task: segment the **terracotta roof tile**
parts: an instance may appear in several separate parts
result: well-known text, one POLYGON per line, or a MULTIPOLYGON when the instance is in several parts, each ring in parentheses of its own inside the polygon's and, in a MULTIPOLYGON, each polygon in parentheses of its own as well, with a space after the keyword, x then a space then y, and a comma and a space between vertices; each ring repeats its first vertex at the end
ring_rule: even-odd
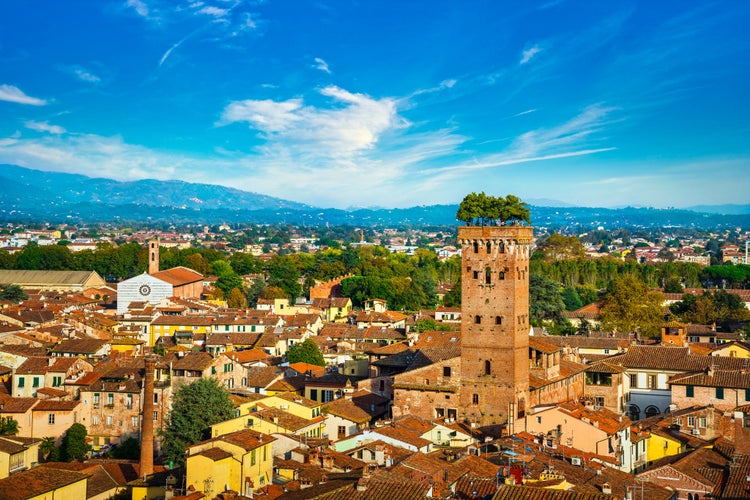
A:
POLYGON ((89 474, 57 469, 50 467, 36 467, 12 475, 4 479, 0 480, 0 498, 7 500, 22 500, 35 497, 51 491, 77 482, 86 480, 89 474))
POLYGON ((189 268, 179 266, 152 274, 152 276, 175 286, 179 286, 203 280, 203 275, 189 268))

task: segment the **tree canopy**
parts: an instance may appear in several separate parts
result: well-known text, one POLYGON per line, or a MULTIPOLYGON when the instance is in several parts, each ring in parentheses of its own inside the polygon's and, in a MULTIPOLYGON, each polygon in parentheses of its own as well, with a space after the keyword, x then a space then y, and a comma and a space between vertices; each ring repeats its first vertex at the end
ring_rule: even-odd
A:
POLYGON ((287 351, 286 357, 289 364, 301 362, 319 366, 325 366, 325 360, 317 345, 314 341, 308 338, 301 343, 297 344, 287 351))
POLYGON ((611 285, 604 299, 604 304, 601 310, 602 324, 605 329, 615 329, 619 331, 631 332, 636 331, 648 336, 658 336, 665 318, 663 307, 664 297, 662 293, 650 290, 646 283, 631 275, 625 275, 616 279, 611 285))
POLYGON ((179 466, 184 465, 186 447, 209 437, 211 425, 232 418, 234 414, 234 407, 225 388, 221 387, 214 378, 202 378, 192 383, 181 386, 174 392, 173 397, 172 407, 167 417, 167 425, 158 431, 162 441, 162 449, 166 459, 179 466))
POLYGON ((530 211, 527 204, 511 193, 504 198, 486 195, 483 191, 478 194, 472 192, 465 196, 460 204, 455 218, 469 225, 488 225, 497 224, 502 225, 519 223, 523 222, 530 223, 530 211))
POLYGON ((29 299, 26 293, 19 285, 13 284, 2 286, 2 290, 0 290, 0 300, 9 301, 17 303, 23 300, 29 299))
POLYGON ((67 431, 61 443, 61 459, 64 461, 70 461, 74 459, 84 459, 92 447, 86 442, 87 430, 85 426, 79 423, 74 423, 67 431))

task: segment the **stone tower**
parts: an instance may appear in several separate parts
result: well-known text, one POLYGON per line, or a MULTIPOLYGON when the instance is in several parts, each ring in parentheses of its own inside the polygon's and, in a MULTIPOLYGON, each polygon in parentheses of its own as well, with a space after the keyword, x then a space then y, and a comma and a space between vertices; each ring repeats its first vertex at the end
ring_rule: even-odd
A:
POLYGON ((533 228, 528 226, 461 226, 458 231, 458 240, 462 249, 462 315, 461 382, 460 398, 463 418, 482 427, 507 425, 507 432, 512 433, 518 430, 515 425, 516 420, 524 415, 528 399, 529 381, 529 261, 533 239, 533 228))
POLYGON ((148 261, 148 274, 152 275, 159 272, 159 242, 158 238, 149 240, 148 245, 149 250, 148 261))

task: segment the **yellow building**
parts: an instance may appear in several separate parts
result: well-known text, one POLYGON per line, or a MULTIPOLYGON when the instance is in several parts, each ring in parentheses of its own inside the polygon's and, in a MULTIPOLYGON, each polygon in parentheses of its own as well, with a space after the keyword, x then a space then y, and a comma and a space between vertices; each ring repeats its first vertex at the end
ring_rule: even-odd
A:
POLYGON ((210 334, 212 331, 212 318, 201 316, 176 316, 164 315, 156 318, 150 325, 149 331, 150 335, 149 345, 153 346, 155 342, 159 337, 166 336, 172 336, 178 331, 189 331, 194 334, 210 334))
POLYGON ((325 432, 325 418, 322 414, 322 404, 302 397, 294 393, 285 393, 266 397, 249 402, 244 402, 237 406, 237 416, 233 419, 215 424, 211 427, 212 436, 217 437, 246 428, 265 433, 286 433, 301 436, 316 437, 322 437, 325 432))
POLYGON ((686 451, 686 445, 680 440, 673 436, 669 432, 656 428, 652 428, 650 434, 647 439, 647 451, 646 455, 649 463, 652 463, 665 457, 676 455, 686 451))
POLYGON ((62 470, 45 466, 39 466, 31 469, 22 471, 0 480, 0 498, 10 500, 45 500, 68 499, 87 499, 87 480, 90 475, 72 471, 62 470))
POLYGON ((8 477, 12 473, 31 468, 32 464, 37 462, 39 453, 38 446, 42 440, 35 438, 8 436, 0 436, 0 478, 8 477))
POLYGON ((712 350, 711 355, 716 356, 743 358, 750 358, 750 345, 744 342, 733 341, 718 346, 712 350))
POLYGON ((217 437, 188 447, 186 467, 186 487, 204 492, 211 499, 217 494, 228 489, 236 491, 243 495, 251 496, 253 491, 270 483, 273 475, 273 451, 272 442, 276 439, 268 434, 256 432, 250 428, 217 437))

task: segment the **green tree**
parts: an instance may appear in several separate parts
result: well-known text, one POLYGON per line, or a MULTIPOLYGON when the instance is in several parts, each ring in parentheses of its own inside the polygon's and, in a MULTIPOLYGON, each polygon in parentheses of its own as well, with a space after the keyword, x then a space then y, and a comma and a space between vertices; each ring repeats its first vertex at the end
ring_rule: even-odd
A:
POLYGON ((305 362, 306 363, 319 366, 325 366, 325 360, 317 345, 314 341, 308 338, 301 343, 297 344, 287 351, 286 357, 289 363, 305 362))
POLYGON ((623 275, 614 281, 605 296, 603 305, 601 310, 602 324, 605 329, 615 329, 619 331, 629 332, 638 331, 648 336, 658 336, 664 320, 664 313, 663 309, 664 297, 662 293, 650 290, 646 284, 633 275, 623 275))
POLYGON ((461 286, 462 282, 460 276, 457 282, 444 296, 443 299, 443 304, 447 307, 461 307, 461 286))
POLYGON ((454 331, 456 328, 450 324, 442 323, 436 321, 430 318, 423 318, 415 322, 415 324, 410 330, 419 333, 427 331, 454 331))
POLYGON ((523 222, 530 223, 530 211, 527 204, 514 195, 508 194, 500 204, 500 218, 502 224, 517 224, 523 222))
POLYGON ((276 299, 287 298, 287 294, 284 290, 277 286, 266 286, 261 293, 259 297, 267 300, 272 299, 276 299))
POLYGON ((227 298, 227 306, 230 308, 245 308, 247 303, 246 298, 242 291, 238 288, 233 288, 230 292, 227 298))
POLYGON ((162 450, 167 460, 179 466, 185 465, 185 448, 209 437, 211 425, 232 418, 235 412, 227 390, 219 385, 214 378, 202 378, 192 383, 181 386, 173 393, 172 407, 168 414, 166 426, 158 431, 162 442, 162 450))
POLYGON ((9 301, 16 303, 20 302, 29 298, 25 291, 18 285, 14 284, 10 284, 5 286, 4 286, 0 292, 0 300, 9 301))
POLYGON ((565 305, 565 310, 569 311, 573 311, 578 309, 582 307, 583 303, 575 287, 571 286, 568 286, 563 289, 562 294, 563 301, 565 305))
POLYGON ((83 460, 91 449, 91 446, 86 442, 87 432, 86 427, 79 423, 74 423, 67 431, 62 440, 61 447, 61 459, 64 461, 70 461, 74 459, 83 460))
POLYGON ((530 319, 536 323, 547 321, 552 321, 557 324, 562 324, 565 319, 562 314, 565 308, 562 296, 560 283, 542 275, 531 274, 529 278, 529 305, 530 319))
POLYGON ((129 437, 116 446, 107 454, 109 458, 137 460, 140 456, 140 449, 141 449, 139 441, 133 437, 129 437))
POLYGON ((0 420, 0 434, 7 435, 16 435, 19 431, 18 426, 18 422, 14 419, 10 417, 2 417, 0 420))
POLYGON ((480 195, 472 192, 466 195, 459 205, 456 215, 457 220, 464 222, 468 225, 474 225, 476 220, 482 218, 482 214, 484 209, 480 195))
POLYGON ((537 249, 546 260, 555 261, 565 259, 573 259, 585 257, 585 248, 579 239, 575 236, 567 236, 557 233, 553 233, 546 239, 539 243, 537 249))
POLYGON ((42 454, 43 460, 47 460, 56 448, 55 441, 55 437, 44 437, 39 445, 39 449, 42 454))

